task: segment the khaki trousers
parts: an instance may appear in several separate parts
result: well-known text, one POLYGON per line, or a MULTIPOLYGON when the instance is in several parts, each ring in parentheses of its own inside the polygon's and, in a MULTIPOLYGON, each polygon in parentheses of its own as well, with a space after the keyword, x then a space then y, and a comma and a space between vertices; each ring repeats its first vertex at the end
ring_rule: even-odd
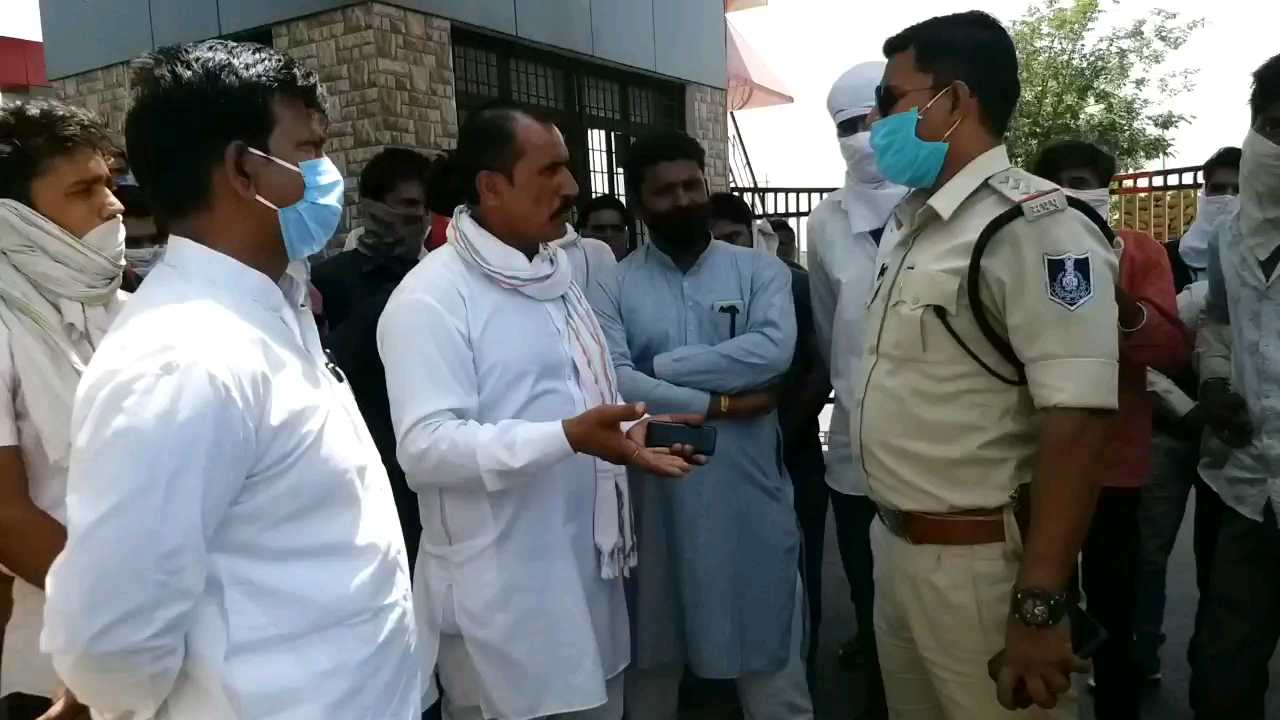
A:
MULTIPOLYGON (((1036 708, 1017 712, 1006 711, 997 701, 995 684, 988 675, 988 660, 1003 648, 1012 588, 1020 565, 1020 542, 971 546, 912 545, 890 533, 877 517, 870 528, 875 572, 875 632, 890 718, 894 720, 1065 720, 1079 717, 1075 690, 1060 698, 1058 706, 1048 711, 1036 708)), ((1011 520, 1005 524, 1016 539, 1016 529, 1011 520)))

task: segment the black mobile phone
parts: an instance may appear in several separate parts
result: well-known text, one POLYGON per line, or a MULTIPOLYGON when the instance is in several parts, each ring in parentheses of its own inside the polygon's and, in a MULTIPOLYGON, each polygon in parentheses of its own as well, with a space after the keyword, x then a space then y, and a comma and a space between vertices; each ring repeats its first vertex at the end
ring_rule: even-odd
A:
POLYGON ((677 444, 688 445, 693 447, 696 454, 709 457, 715 454, 717 434, 715 427, 706 425, 696 426, 674 423, 651 421, 647 429, 646 438, 646 446, 651 447, 659 447, 668 448, 677 444))

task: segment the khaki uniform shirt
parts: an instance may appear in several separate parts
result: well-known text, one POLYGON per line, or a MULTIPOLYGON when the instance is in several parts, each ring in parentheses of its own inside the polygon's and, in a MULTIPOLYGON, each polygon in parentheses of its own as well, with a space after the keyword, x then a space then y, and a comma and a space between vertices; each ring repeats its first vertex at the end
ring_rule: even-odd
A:
POLYGON ((1084 215, 1068 208, 1056 186, 1012 166, 1002 145, 978 157, 936 192, 916 191, 903 200, 888 223, 882 243, 892 248, 883 261, 870 297, 857 401, 852 406, 850 428, 876 503, 906 511, 942 512, 1003 507, 1019 484, 1030 482, 1039 429, 1038 411, 1050 408, 1117 408, 1118 330, 1114 290, 1118 269, 1116 255, 1102 234, 1084 215), (998 215, 1029 197, 1037 198, 1021 204, 1025 213, 993 237, 983 259, 980 297, 997 332, 1008 339, 1025 366, 1027 385, 1014 387, 995 379, 967 355, 934 314, 940 307, 957 333, 988 365, 1012 378, 1016 373, 982 335, 967 296, 966 279, 970 256, 981 231, 998 215))

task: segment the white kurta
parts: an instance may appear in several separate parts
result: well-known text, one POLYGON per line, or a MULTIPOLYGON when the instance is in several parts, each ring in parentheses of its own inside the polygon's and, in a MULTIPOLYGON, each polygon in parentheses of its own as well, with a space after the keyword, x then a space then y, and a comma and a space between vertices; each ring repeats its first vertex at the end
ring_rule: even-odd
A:
MULTIPOLYGON (((33 504, 62 524, 66 522, 66 504, 67 466, 50 461, 30 410, 32 403, 50 400, 31 397, 15 366, 10 338, 14 333, 0 321, 0 416, 0 446, 15 446, 20 449, 28 484, 28 491, 33 504)), ((16 577, 12 589, 13 608, 4 631, 3 657, 0 661, 0 697, 12 693, 23 693, 46 697, 52 696, 58 684, 50 658, 39 651, 39 638, 43 623, 44 591, 16 577)), ((84 334, 71 324, 64 327, 73 346, 87 359, 94 353, 92 337, 100 337, 108 330, 105 324, 84 334)), ((125 293, 120 293, 117 300, 107 306, 109 318, 113 318, 122 306, 125 293)))
MULTIPOLYGON (((810 215, 807 228, 809 242, 808 265, 812 306, 819 347, 830 371, 835 400, 829 435, 826 481, 833 490, 850 495, 868 495, 868 488, 861 464, 855 456, 849 424, 849 409, 854 398, 864 335, 867 303, 885 254, 870 231, 853 232, 846 203, 855 201, 842 189, 828 195, 810 215)), ((862 213, 874 213, 873 203, 868 202, 862 213)))
POLYGON ((349 390, 327 369, 302 284, 287 276, 279 286, 255 270, 189 240, 173 237, 166 256, 120 317, 95 355, 79 389, 72 425, 74 442, 68 488, 68 545, 50 570, 43 646, 68 685, 102 717, 288 720, 335 718, 417 719, 421 711, 423 666, 418 656, 405 551, 387 477, 349 390))
MULTIPOLYGON (((401 463, 411 487, 418 493, 423 529, 415 576, 415 595, 426 664, 435 660, 442 635, 461 639, 467 656, 440 655, 441 678, 472 676, 479 697, 463 699, 481 705, 487 717, 518 720, 595 707, 607 702, 605 680, 625 669, 630 657, 628 620, 622 580, 602 580, 592 531, 596 488, 593 459, 572 453, 561 423, 586 409, 571 355, 564 304, 559 299, 543 302, 498 285, 446 245, 429 255, 398 287, 383 313, 378 334, 401 463)), ((502 266, 529 261, 485 232, 473 241, 502 266)))

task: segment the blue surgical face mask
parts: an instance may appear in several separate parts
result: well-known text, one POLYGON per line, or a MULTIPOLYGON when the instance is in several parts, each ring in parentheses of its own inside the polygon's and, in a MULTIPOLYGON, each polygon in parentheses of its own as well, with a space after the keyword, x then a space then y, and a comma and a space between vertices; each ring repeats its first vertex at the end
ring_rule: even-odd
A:
POLYGON ((249 151, 299 173, 304 180, 304 195, 298 202, 281 209, 258 194, 254 199, 277 211, 287 255, 291 261, 302 260, 323 250, 337 229, 341 217, 344 188, 344 178, 328 156, 305 161, 296 166, 250 147, 249 151))
POLYGON ((927 188, 934 185, 945 161, 949 146, 946 140, 959 124, 960 119, 950 128, 940 141, 924 141, 917 136, 917 125, 924 113, 949 90, 950 86, 937 94, 921 109, 917 107, 879 119, 872 127, 870 143, 875 156, 876 165, 886 180, 911 188, 927 188))

